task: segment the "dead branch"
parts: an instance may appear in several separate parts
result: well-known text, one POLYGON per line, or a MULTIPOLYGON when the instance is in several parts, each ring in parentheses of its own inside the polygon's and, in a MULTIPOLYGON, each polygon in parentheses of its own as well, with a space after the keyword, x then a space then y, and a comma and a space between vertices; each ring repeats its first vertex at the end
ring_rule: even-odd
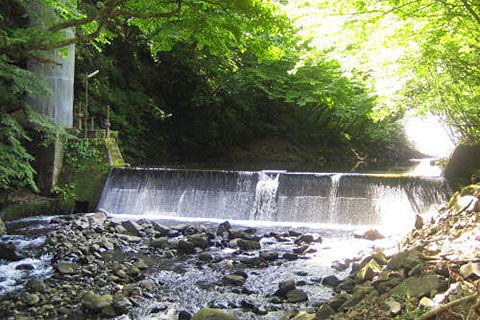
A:
POLYGON ((472 301, 478 298, 479 294, 476 293, 469 296, 463 297, 443 305, 441 305, 430 310, 421 316, 416 318, 415 320, 426 320, 431 318, 444 311, 447 311, 454 307, 459 305, 463 303, 472 301))

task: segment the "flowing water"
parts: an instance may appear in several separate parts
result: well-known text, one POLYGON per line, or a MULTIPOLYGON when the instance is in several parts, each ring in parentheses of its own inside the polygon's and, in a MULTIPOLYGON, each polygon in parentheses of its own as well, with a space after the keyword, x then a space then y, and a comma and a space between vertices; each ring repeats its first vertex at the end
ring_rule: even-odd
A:
POLYGON ((447 189, 443 178, 396 174, 306 173, 279 171, 239 171, 127 168, 113 168, 109 175, 97 209, 115 215, 145 215, 150 217, 174 219, 183 218, 252 221, 277 223, 282 222, 293 222, 313 224, 352 225, 364 225, 375 226, 388 232, 392 230, 406 230, 413 225, 415 213, 424 213, 447 198, 447 189))

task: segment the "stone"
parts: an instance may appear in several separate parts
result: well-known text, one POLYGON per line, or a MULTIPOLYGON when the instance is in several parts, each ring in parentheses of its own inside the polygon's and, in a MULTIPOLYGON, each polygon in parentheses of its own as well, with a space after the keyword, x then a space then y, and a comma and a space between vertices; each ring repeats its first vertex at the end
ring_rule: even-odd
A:
POLYGON ((142 228, 139 224, 134 221, 128 220, 129 221, 124 221, 123 220, 122 225, 127 231, 127 232, 134 236, 140 237, 142 228))
POLYGON ((404 269, 408 272, 416 266, 419 265, 423 266, 423 263, 419 256, 418 252, 414 251, 403 251, 398 254, 390 259, 387 264, 387 268, 391 270, 395 270, 404 269))
POLYGON ((401 313, 402 307, 400 303, 392 299, 390 299, 384 302, 385 307, 389 312, 390 314, 395 316, 401 313))
POLYGON ((188 312, 184 310, 180 310, 182 311, 179 311, 178 316, 178 320, 190 320, 192 317, 192 315, 188 312))
POLYGON ((468 195, 459 198, 455 204, 454 204, 453 208, 456 212, 457 213, 466 212, 470 212, 479 211, 480 209, 480 202, 478 198, 474 196, 468 195))
POLYGON ((118 314, 122 314, 128 311, 133 305, 131 301, 122 294, 120 293, 114 296, 112 305, 114 309, 118 314))
POLYGON ((40 296, 34 293, 27 293, 23 295, 22 296, 22 301, 27 305, 31 306, 36 304, 40 302, 40 296))
POLYGON ((217 234, 222 236, 224 235, 228 235, 228 231, 232 228, 229 222, 227 221, 224 222, 219 224, 219 225, 216 232, 217 234))
POLYGON ((159 237, 161 238, 157 238, 151 241, 150 240, 149 246, 156 249, 162 249, 168 247, 168 239, 164 237, 159 237))
POLYGON ((183 240, 179 240, 177 244, 177 249, 180 253, 187 254, 195 253, 195 245, 191 242, 183 240))
POLYGON ((416 229, 422 229, 423 225, 424 225, 424 221, 423 217, 418 214, 417 213, 415 219, 415 223, 414 225, 416 229))
POLYGON ((292 249, 293 253, 300 255, 304 253, 309 247, 309 245, 308 244, 298 247, 292 249))
POLYGON ((2 219, 0 217, 0 236, 3 235, 5 235, 7 232, 6 226, 2 219))
POLYGON ((137 236, 130 235, 124 234, 119 234, 118 236, 119 238, 128 242, 135 243, 140 243, 142 240, 142 238, 137 236))
POLYGON ((316 314, 316 320, 326 320, 330 318, 334 313, 335 315, 335 310, 334 310, 327 304, 323 304, 317 309, 316 314))
POLYGON ((254 240, 247 240, 241 239, 237 242, 239 247, 239 248, 245 251, 247 251, 260 250, 261 246, 259 242, 254 240))
POLYGON ((244 258, 240 259, 240 263, 241 262, 244 264, 256 267, 267 267, 268 265, 267 261, 260 257, 246 257, 248 258, 244 258))
POLYGON ((21 255, 17 252, 17 249, 15 245, 10 243, 0 243, 0 259, 3 259, 9 261, 17 261, 22 259, 21 255))
POLYGON ((34 268, 35 267, 31 264, 20 264, 15 267, 16 270, 33 270, 34 268))
POLYGON ((296 288, 296 285, 294 280, 287 280, 279 283, 279 287, 275 293, 275 295, 281 297, 285 298, 288 291, 292 290, 296 288))
POLYGON ((356 284, 356 282, 355 280, 351 278, 344 279, 341 283, 336 286, 339 289, 345 291, 348 293, 349 293, 353 292, 353 289, 356 284))
POLYGON ((166 226, 165 226, 161 224, 156 221, 152 221, 152 225, 154 230, 159 234, 162 236, 167 236, 169 233, 171 229, 166 226))
POLYGON ((233 316, 214 309, 208 308, 201 310, 197 313, 193 315, 192 320, 238 320, 238 318, 233 316))
POLYGON ((339 310, 340 306, 344 304, 348 299, 352 297, 352 295, 350 294, 339 294, 334 296, 327 301, 328 306, 329 306, 336 312, 339 310))
POLYGON ((222 278, 221 283, 229 285, 238 286, 242 285, 244 284, 246 280, 244 277, 237 275, 227 275, 222 278))
POLYGON ((199 254, 198 259, 201 261, 208 262, 213 260, 213 256, 209 253, 204 252, 204 253, 199 254))
POLYGON ((195 247, 198 247, 202 249, 205 249, 209 247, 209 240, 208 236, 204 234, 204 235, 197 234, 190 237, 189 237, 188 241, 189 241, 194 244, 195 247))
POLYGON ((381 268, 377 262, 373 259, 372 259, 356 273, 355 278, 357 281, 362 282, 369 280, 372 280, 374 276, 379 274, 381 272, 381 268))
POLYGON ((380 265, 387 265, 388 261, 388 260, 385 255, 383 251, 377 250, 372 254, 372 258, 380 265))
POLYGON ((268 261, 274 261, 278 259, 278 254, 277 252, 267 251, 262 251, 264 252, 260 252, 259 256, 264 259, 268 261))
POLYGON ((339 285, 340 281, 335 275, 330 275, 325 277, 324 277, 321 282, 322 284, 323 285, 331 287, 337 287, 335 286, 339 285))
POLYGON ((290 319, 293 320, 317 320, 316 316, 317 315, 313 313, 309 313, 302 311, 299 312, 299 313, 292 318, 290 319))
POLYGON ((425 275, 417 276, 408 278, 403 281, 398 285, 391 290, 391 295, 408 295, 419 298, 429 295, 432 290, 436 290, 437 292, 441 292, 447 289, 448 283, 446 279, 442 277, 435 274, 427 274, 425 275))
POLYGON ((298 259, 298 255, 294 253, 291 253, 287 252, 283 254, 282 258, 287 259, 285 260, 289 260, 291 261, 296 260, 298 259))
POLYGON ((110 307, 113 301, 113 297, 109 294, 101 295, 94 294, 91 290, 84 295, 82 300, 82 304, 90 310, 95 311, 101 310, 105 308, 110 307))
POLYGON ((480 263, 471 263, 470 261, 470 263, 462 265, 459 270, 460 274, 464 279, 468 279, 475 280, 479 278, 480 278, 480 263))
POLYGON ((77 272, 77 268, 76 264, 72 263, 58 263, 53 266, 55 270, 61 274, 74 274, 77 272))
POLYGON ((34 279, 29 281, 26 286, 26 289, 31 292, 40 292, 46 289, 46 286, 43 280, 38 279, 34 279))
POLYGON ((376 240, 384 239, 386 237, 378 231, 379 230, 373 229, 363 232, 355 232, 354 235, 355 238, 359 238, 373 241, 376 240))
POLYGON ((306 301, 308 300, 308 296, 306 292, 300 289, 293 289, 289 291, 288 291, 286 295, 287 301, 290 303, 295 303, 299 302, 306 301))
POLYGON ((426 297, 424 297, 420 299, 418 307, 428 308, 432 308, 436 306, 436 303, 432 300, 426 297))

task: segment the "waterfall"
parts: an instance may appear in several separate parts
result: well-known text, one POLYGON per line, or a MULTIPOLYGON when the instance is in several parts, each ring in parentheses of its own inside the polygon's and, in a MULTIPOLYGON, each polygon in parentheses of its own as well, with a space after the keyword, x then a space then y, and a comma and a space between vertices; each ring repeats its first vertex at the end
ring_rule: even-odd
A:
POLYGON ((116 214, 151 215, 162 217, 182 217, 289 222, 326 223, 353 225, 391 225, 395 227, 413 224, 414 213, 421 213, 447 199, 446 185, 443 178, 395 175, 313 173, 278 172, 266 171, 259 172, 239 171, 160 169, 113 168, 110 173, 103 190, 98 206, 99 210, 116 214))
POLYGON ((277 205, 276 203, 279 175, 281 174, 276 174, 270 175, 267 171, 263 171, 259 173, 259 178, 256 186, 255 195, 255 199, 252 212, 251 220, 274 221, 276 220, 277 205))

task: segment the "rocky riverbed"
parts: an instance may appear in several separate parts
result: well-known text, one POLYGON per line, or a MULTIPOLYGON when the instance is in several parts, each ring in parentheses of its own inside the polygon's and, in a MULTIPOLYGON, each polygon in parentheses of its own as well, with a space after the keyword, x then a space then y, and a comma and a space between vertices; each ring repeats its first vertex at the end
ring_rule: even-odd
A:
MULTIPOLYGON (((480 220, 478 216, 480 187, 473 186, 454 196, 448 205, 436 215, 424 222, 419 218, 413 231, 402 241, 399 253, 383 249, 386 240, 376 240, 356 239, 350 230, 331 237, 328 231, 316 232, 288 228, 267 230, 232 226, 227 222, 219 224, 169 224, 146 220, 132 221, 111 219, 100 213, 89 215, 73 215, 50 218, 39 227, 38 234, 41 244, 29 251, 11 240, 2 242, 2 259, 24 261, 14 267, 25 276, 16 280, 17 286, 4 292, 0 300, 0 318, 5 319, 295 319, 413 319, 429 319, 429 313, 438 312, 440 319, 478 319, 477 289, 480 272, 480 220), (35 262, 25 262, 23 255, 32 255, 32 259, 44 261, 43 268, 35 262), (349 245, 341 249, 332 239, 349 245), (351 259, 341 259, 341 250, 345 255, 351 259)), ((366 233, 367 238, 374 239, 382 237, 375 233, 366 233)))

